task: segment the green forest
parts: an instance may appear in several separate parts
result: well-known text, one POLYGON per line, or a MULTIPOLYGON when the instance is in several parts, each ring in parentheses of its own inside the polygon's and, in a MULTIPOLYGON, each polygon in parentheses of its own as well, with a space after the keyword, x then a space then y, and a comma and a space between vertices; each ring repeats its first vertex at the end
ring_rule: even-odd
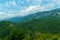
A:
POLYGON ((60 40, 60 19, 56 18, 57 19, 51 19, 45 18, 47 19, 34 19, 30 21, 26 22, 21 22, 23 23, 18 22, 12 23, 14 22, 6 21, 1 21, 0 24, 0 40, 60 40))

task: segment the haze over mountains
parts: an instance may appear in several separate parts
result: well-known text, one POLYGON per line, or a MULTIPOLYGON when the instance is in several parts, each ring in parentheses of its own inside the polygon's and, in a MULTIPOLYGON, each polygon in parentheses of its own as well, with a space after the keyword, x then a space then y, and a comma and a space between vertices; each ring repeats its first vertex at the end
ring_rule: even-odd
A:
POLYGON ((51 10, 51 11, 44 11, 44 12, 41 12, 39 11, 33 14, 27 16, 21 17, 20 16, 16 16, 12 18, 9 18, 5 20, 0 22, 0 39, 2 39, 2 40, 9 40, 12 39, 13 40, 13 39, 19 40, 21 36, 22 37, 23 36, 24 38, 21 39, 25 39, 26 34, 27 34, 27 37, 26 38, 28 40, 28 37, 31 40, 31 37, 33 37, 33 39, 36 39, 37 40, 38 39, 38 40, 45 40, 46 39, 46 40, 49 39, 50 40, 52 39, 52 40, 55 40, 55 39, 57 40, 57 39, 60 39, 60 9, 51 10), (19 30, 21 29, 23 33, 22 35, 20 35, 21 34, 19 30), (29 34, 31 32, 32 34, 29 34), (29 35, 32 35, 32 36, 29 36, 29 35), (41 36, 42 38, 40 38, 41 36), (18 30, 18 29, 20 29, 18 30), (15 37, 13 38, 13 37, 15 37), (28 33, 27 33, 28 32, 28 33), (24 35, 24 36, 23 35, 24 35), (39 37, 39 38, 38 38, 39 37), (37 38, 37 39, 36 38, 37 38))
POLYGON ((43 12, 39 11, 34 13, 32 11, 32 14, 25 16, 17 16, 10 18, 5 19, 5 20, 13 22, 20 22, 29 21, 35 19, 48 18, 60 18, 60 9, 53 9, 55 10, 47 11, 41 11, 43 12))
POLYGON ((0 0, 0 40, 60 40, 60 0, 0 0))

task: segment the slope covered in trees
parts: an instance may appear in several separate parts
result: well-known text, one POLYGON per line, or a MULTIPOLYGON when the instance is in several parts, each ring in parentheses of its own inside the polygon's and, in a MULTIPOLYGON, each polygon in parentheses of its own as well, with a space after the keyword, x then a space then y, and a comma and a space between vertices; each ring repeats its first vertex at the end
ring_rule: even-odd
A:
POLYGON ((4 21, 0 22, 0 40, 60 40, 60 19, 56 18, 57 19, 53 18, 55 19, 51 18, 53 19, 49 18, 51 19, 47 18, 45 19, 35 19, 28 22, 20 23, 14 23, 6 21, 4 21))

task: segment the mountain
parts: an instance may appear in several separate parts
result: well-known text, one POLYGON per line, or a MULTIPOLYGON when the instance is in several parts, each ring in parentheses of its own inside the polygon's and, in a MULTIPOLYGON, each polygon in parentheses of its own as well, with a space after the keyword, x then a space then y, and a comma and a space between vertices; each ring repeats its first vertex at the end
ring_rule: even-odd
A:
POLYGON ((9 19, 9 18, 6 20, 13 22, 23 22, 30 21, 31 20, 41 18, 39 19, 44 18, 60 18, 60 9, 55 9, 50 11, 46 11, 40 12, 40 11, 33 14, 22 17, 18 16, 14 17, 9 19))
MULTIPOLYGON (((0 40, 3 39, 4 40, 5 38, 7 38, 7 37, 9 38, 12 37, 14 39, 17 36, 19 38, 21 37, 18 34, 22 34, 20 33, 19 29, 21 29, 21 31, 23 32, 23 36, 26 37, 25 35, 27 34, 27 37, 29 37, 30 38, 30 36, 28 34, 31 32, 33 36, 31 36, 36 39, 35 37, 37 37, 38 38, 39 37, 40 40, 40 37, 44 37, 42 39, 44 38, 44 40, 45 40, 46 37, 48 39, 48 38, 51 38, 51 39, 57 37, 57 38, 60 38, 60 20, 55 20, 55 19, 48 19, 48 20, 47 19, 44 19, 42 20, 42 19, 35 19, 28 22, 20 23, 18 25, 17 23, 12 23, 8 21, 2 21, 0 22, 0 40), (17 30, 16 32, 15 30, 17 30), (29 32, 29 33, 26 33, 29 32), (48 34, 51 34, 51 35, 48 34), (12 35, 12 36, 9 36, 12 35), (52 37, 49 37, 52 36, 52 37), (18 33, 16 34, 16 33, 18 33), (42 35, 42 34, 44 34, 42 35), (54 34, 52 35, 52 34, 54 34), (12 34, 13 33, 13 34, 12 34), (44 36, 43 36, 44 35, 44 36), (48 35, 48 36, 47 35, 48 35), (47 36, 47 37, 46 36, 47 36)), ((31 35, 31 34, 30 34, 31 35)), ((21 35, 22 36, 22 35, 21 35)), ((54 40, 55 40, 55 39, 54 40)))
POLYGON ((55 40, 55 39, 57 40, 59 38, 59 40, 60 40, 60 15, 59 14, 60 13, 60 9, 57 9, 57 10, 52 10, 53 11, 37 12, 38 13, 32 14, 24 17, 19 17, 18 16, 10 19, 7 19, 8 20, 2 21, 0 22, 0 39, 3 39, 3 40, 8 37, 8 40, 11 37, 14 39, 16 37, 20 38, 20 36, 18 35, 17 34, 20 34, 20 31, 18 29, 21 29, 22 32, 23 32, 24 38, 26 38, 26 36, 27 36, 27 39, 28 39, 28 36, 30 39, 31 37, 35 38, 34 40, 36 39, 36 37, 39 38, 38 40, 40 40, 40 37, 43 37, 42 40, 45 40, 46 37, 48 39, 48 38, 51 38, 52 40, 55 40), (12 23, 12 22, 19 22, 19 23, 12 23), (28 34, 30 33, 31 37, 28 34), (24 22, 24 23, 20 23, 20 22, 24 22), (16 29, 17 31, 15 31, 16 29), (29 33, 27 33, 28 31, 29 33), (31 35, 31 33, 33 34, 31 35), (10 21, 12 21, 10 22, 10 21), (16 34, 16 33, 18 33, 16 34), (52 35, 52 34, 54 34, 52 35), (11 36, 11 35, 13 35, 11 36), (34 35, 32 36, 32 35, 34 35), (45 35, 43 36, 43 35, 45 35), (58 35, 56 36, 56 35, 58 35), (51 36, 53 36, 51 37, 51 36), (27 21, 28 21, 28 22, 27 21), (13 31, 14 30, 14 31, 13 31), (31 33, 30 32, 31 32, 31 33), (27 34, 27 35, 26 35, 27 34), (43 35, 42 35, 43 34, 43 35), (26 35, 26 36, 25 35, 26 35), (42 35, 42 36, 41 35, 42 35), (48 35, 48 36, 47 36, 48 35), (14 37, 14 38, 13 38, 14 37), (43 38, 44 38, 44 39, 43 38), (53 38, 53 39, 52 39, 53 38))

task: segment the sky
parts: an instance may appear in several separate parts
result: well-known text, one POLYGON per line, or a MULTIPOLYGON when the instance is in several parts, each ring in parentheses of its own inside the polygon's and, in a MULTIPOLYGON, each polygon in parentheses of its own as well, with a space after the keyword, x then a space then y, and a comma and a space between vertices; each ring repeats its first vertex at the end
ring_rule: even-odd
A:
POLYGON ((58 8, 60 8, 60 0, 0 0, 0 19, 2 20, 7 18, 11 18, 17 16, 26 16, 34 13, 40 11, 47 11, 52 10, 58 8))

